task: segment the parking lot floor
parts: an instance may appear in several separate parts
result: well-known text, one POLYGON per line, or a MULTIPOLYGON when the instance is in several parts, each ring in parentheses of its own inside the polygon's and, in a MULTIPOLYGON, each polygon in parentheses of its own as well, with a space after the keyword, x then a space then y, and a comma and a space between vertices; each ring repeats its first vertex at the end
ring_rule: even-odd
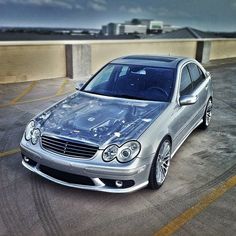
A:
POLYGON ((235 235, 236 229, 236 135, 236 60, 217 61, 208 64, 207 69, 212 73, 214 90, 214 106, 212 123, 206 131, 196 129, 188 138, 176 154, 172 160, 168 176, 164 185, 157 191, 153 191, 146 188, 130 194, 112 194, 74 189, 58 185, 42 178, 26 170, 21 164, 21 155, 19 151, 19 144, 27 123, 33 116, 62 98, 75 91, 73 81, 67 78, 62 78, 23 83, 0 85, 0 235, 51 235, 164 235, 215 235, 235 235))

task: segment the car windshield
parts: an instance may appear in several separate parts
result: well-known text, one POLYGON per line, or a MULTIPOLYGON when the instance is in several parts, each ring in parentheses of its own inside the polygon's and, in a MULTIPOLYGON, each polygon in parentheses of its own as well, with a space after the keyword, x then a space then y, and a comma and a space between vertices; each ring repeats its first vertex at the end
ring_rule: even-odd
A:
POLYGON ((125 98, 145 100, 169 102, 172 96, 174 83, 174 70, 170 68, 163 68, 134 65, 109 64, 100 71, 94 77, 85 87, 83 91, 91 93, 109 96, 125 98))

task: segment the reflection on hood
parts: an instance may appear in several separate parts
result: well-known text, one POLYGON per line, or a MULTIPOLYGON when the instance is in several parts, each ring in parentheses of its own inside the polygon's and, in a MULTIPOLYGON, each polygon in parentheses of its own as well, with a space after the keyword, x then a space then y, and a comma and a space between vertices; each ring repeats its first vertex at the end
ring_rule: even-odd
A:
POLYGON ((157 102, 141 101, 99 96, 89 94, 82 92, 70 96, 46 111, 35 119, 41 127, 42 133, 46 132, 52 134, 66 137, 80 141, 95 144, 100 146, 114 143, 121 144, 126 141, 138 138, 150 125, 164 110, 169 103, 157 102))

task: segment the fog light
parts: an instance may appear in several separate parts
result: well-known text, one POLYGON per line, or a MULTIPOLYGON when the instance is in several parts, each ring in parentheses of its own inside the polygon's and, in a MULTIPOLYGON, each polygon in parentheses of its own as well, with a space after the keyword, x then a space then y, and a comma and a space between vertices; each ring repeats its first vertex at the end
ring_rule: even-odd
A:
POLYGON ((28 159, 25 155, 24 158, 25 163, 26 162, 29 162, 29 157, 28 159))
POLYGON ((116 182, 115 180, 116 187, 121 188, 123 185, 123 181, 117 180, 116 182))

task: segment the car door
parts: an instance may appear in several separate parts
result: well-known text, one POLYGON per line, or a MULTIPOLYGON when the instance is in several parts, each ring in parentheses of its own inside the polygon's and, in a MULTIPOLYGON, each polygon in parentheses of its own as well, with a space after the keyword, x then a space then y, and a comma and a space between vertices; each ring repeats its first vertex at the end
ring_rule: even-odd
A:
MULTIPOLYGON (((196 108, 196 104, 181 106, 177 101, 177 103, 173 111, 172 117, 171 128, 173 140, 173 144, 174 146, 178 146, 187 134, 193 122, 193 118, 195 113, 196 108)), ((180 82, 179 89, 177 97, 178 101, 181 96, 189 95, 192 95, 193 91, 193 85, 191 77, 187 65, 185 65, 180 72, 180 82)))
POLYGON ((193 125, 197 122, 200 121, 204 114, 206 101, 207 97, 208 85, 208 81, 206 81, 204 73, 202 71, 198 65, 194 63, 189 63, 187 66, 191 77, 192 83, 192 87, 193 91, 192 94, 197 96, 198 98, 198 100, 195 105, 194 103, 193 122, 192 126, 193 125))

